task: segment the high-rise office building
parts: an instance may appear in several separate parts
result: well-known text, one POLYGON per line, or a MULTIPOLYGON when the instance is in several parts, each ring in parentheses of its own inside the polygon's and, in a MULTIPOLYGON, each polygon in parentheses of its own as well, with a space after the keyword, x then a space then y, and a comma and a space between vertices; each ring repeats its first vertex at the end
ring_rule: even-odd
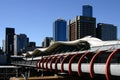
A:
POLYGON ((49 43, 54 39, 51 37, 45 37, 44 41, 43 42, 42 47, 47 47, 51 44, 49 43))
POLYGON ((69 41, 70 41, 82 38, 86 36, 91 36, 96 37, 96 18, 83 16, 78 16, 73 20, 71 20, 69 21, 68 30, 69 28, 68 33, 68 37, 69 41))
POLYGON ((28 48, 29 47, 36 47, 36 42, 29 42, 28 48))
POLYGON ((61 19, 57 19, 54 23, 53 28, 53 40, 56 41, 66 41, 66 30, 67 22, 65 20, 61 19))
POLYGON ((98 38, 105 41, 108 40, 117 40, 117 27, 111 24, 99 23, 97 25, 97 31, 96 29, 97 34, 97 38, 98 38))
POLYGON ((6 45, 5 43, 6 47, 5 45, 6 52, 5 50, 6 54, 11 55, 15 54, 14 53, 14 41, 15 29, 13 28, 6 28, 6 32, 5 41, 6 45))
POLYGON ((21 53, 25 52, 27 45, 28 45, 27 40, 27 36, 24 34, 20 34, 18 35, 14 35, 14 55, 21 55, 21 53))
POLYGON ((82 14, 83 12, 82 16, 92 17, 93 13, 92 8, 92 6, 88 5, 83 5, 82 10, 82 14))

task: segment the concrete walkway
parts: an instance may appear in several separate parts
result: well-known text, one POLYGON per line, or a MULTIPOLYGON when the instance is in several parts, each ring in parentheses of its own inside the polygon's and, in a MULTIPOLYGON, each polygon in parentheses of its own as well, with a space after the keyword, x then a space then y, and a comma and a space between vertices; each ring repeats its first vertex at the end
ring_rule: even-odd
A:
MULTIPOLYGON (((64 78, 60 76, 45 76, 43 77, 31 77, 27 79, 30 80, 56 80, 60 79, 60 80, 64 78)), ((10 78, 10 80, 24 80, 24 78, 19 78, 14 77, 10 78)))

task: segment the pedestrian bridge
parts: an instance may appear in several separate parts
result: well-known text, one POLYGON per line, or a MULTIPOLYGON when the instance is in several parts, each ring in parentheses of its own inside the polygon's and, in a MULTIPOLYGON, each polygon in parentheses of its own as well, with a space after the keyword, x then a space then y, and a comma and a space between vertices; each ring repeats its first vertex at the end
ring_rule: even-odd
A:
POLYGON ((52 71, 56 73, 68 73, 69 75, 73 75, 76 71, 78 74, 78 76, 82 76, 83 73, 87 73, 89 74, 91 78, 95 78, 93 77, 97 74, 100 74, 105 75, 107 80, 110 80, 111 76, 120 76, 120 49, 113 49, 115 50, 110 49, 108 50, 103 50, 89 51, 74 52, 68 53, 63 53, 56 55, 58 54, 54 55, 46 56, 31 58, 25 58, 23 57, 22 59, 18 59, 18 57, 17 58, 18 60, 17 61, 13 61, 12 64, 19 66, 23 66, 32 67, 39 69, 43 69, 44 70, 49 71, 53 72, 52 71))
MULTIPOLYGON (((32 67, 37 69, 40 70, 48 71, 52 72, 56 74, 60 73, 64 75, 65 74, 73 75, 76 74, 81 77, 81 76, 86 75, 86 74, 90 76, 91 79, 94 79, 96 75, 104 75, 106 79, 106 80, 110 80, 114 78, 111 77, 117 77, 117 79, 120 79, 120 44, 110 44, 108 45, 93 46, 89 49, 81 51, 77 50, 69 51, 67 52, 65 49, 66 52, 59 51, 59 53, 56 52, 56 53, 49 55, 42 55, 36 56, 32 55, 31 57, 25 56, 19 57, 21 56, 11 56, 12 58, 13 59, 11 64, 18 66, 32 67)), ((57 51, 59 49, 61 50, 65 48, 63 46, 58 46, 64 48, 61 49, 57 47, 57 51)), ((53 49, 56 49, 56 47, 52 46, 53 49)), ((53 50, 47 49, 50 51, 55 51, 53 50)), ((34 51, 35 55, 37 51, 34 51)), ((74 46, 75 48, 78 46, 74 46)), ((70 46, 69 49, 71 48, 70 46)), ((96 43, 95 45, 97 45, 96 43)), ((73 46, 72 47, 73 49, 73 46)), ((47 50, 46 51, 47 53, 47 50)))

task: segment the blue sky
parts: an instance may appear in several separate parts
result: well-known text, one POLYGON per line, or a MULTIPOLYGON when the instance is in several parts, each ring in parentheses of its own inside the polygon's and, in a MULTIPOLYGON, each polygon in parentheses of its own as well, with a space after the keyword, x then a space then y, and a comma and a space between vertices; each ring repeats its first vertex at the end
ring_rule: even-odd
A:
POLYGON ((52 35, 53 29, 53 23, 56 19, 61 18, 62 18, 68 21, 70 19, 74 19, 75 15, 76 16, 82 15, 82 6, 88 4, 93 6, 93 16, 96 17, 97 23, 101 22, 102 23, 108 23, 113 24, 116 26, 118 26, 118 37, 120 40, 120 8, 120 0, 0 0, 0 47, 2 44, 2 40, 5 39, 5 29, 6 27, 10 27, 15 28, 16 35, 17 34, 23 33, 26 34, 30 39, 30 41, 34 41, 38 44, 36 45, 40 47, 41 43, 46 36, 50 36, 50 38, 53 34, 52 35))

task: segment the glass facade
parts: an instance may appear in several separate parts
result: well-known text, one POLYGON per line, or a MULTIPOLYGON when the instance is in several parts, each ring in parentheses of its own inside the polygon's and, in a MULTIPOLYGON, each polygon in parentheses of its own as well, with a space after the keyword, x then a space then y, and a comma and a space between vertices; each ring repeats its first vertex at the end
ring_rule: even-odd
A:
POLYGON ((21 55, 21 53, 25 51, 28 43, 27 42, 27 36, 24 34, 20 34, 18 35, 14 35, 14 55, 21 55))
POLYGON ((110 40, 117 40, 117 27, 111 24, 99 23, 97 25, 97 38, 98 38, 105 41, 110 40))
POLYGON ((5 43, 6 47, 5 45, 6 52, 5 50, 6 54, 13 55, 14 51, 14 41, 15 29, 13 28, 6 28, 6 36, 5 41, 6 45, 5 43))
POLYGON ((49 47, 51 42, 53 39, 52 37, 45 37, 45 38, 43 42, 42 47, 43 47, 46 48, 44 47, 49 47))
POLYGON ((57 19, 54 23, 53 30, 53 40, 56 41, 66 41, 67 40, 66 37, 66 30, 67 22, 65 20, 61 19, 57 19))
POLYGON ((83 9, 82 13, 83 11, 83 16, 92 17, 92 13, 93 15, 92 10, 92 6, 88 5, 83 5, 82 11, 83 9))

